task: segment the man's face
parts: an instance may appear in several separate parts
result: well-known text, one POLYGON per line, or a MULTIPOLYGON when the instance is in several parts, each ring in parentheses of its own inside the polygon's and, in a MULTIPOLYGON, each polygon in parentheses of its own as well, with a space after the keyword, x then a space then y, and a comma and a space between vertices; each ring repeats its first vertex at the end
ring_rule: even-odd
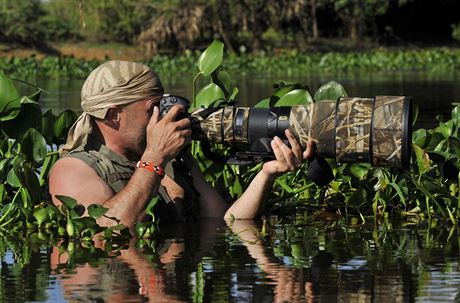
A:
POLYGON ((148 99, 135 102, 123 107, 122 114, 121 112, 122 117, 120 121, 120 134, 123 145, 128 152, 140 156, 142 155, 146 147, 146 128, 150 121, 155 106, 159 107, 160 101, 163 95, 157 95, 148 99))

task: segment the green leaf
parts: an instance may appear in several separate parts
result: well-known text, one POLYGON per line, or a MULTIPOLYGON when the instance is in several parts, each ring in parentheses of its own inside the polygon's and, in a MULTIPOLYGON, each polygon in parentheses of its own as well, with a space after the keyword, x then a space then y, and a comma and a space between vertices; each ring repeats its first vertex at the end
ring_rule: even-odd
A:
POLYGON ((7 121, 2 122, 1 126, 5 133, 11 138, 18 139, 22 137, 26 132, 30 128, 34 128, 40 131, 41 129, 41 109, 40 105, 36 102, 31 100, 24 96, 21 100, 21 107, 20 112, 14 119, 7 121))
POLYGON ((424 174, 426 172, 430 169, 430 160, 428 155, 425 150, 422 149, 416 145, 413 145, 413 148, 416 155, 416 158, 419 171, 420 174, 424 174))
POLYGON ((77 119, 77 117, 76 113, 70 110, 65 110, 67 111, 62 112, 57 118, 53 126, 53 131, 55 139, 56 139, 60 142, 65 142, 66 138, 67 138, 67 134, 72 125, 74 124, 77 119))
POLYGON ((158 194, 157 196, 153 197, 149 203, 146 208, 146 214, 150 215, 153 218, 155 218, 153 211, 154 206, 158 203, 159 199, 159 198, 158 194))
POLYGON ((227 92, 233 91, 232 90, 233 86, 231 77, 228 72, 224 71, 218 71, 218 77, 220 81, 224 87, 227 92))
POLYGON ((41 134, 41 133, 31 127, 25 134, 23 138, 21 143, 23 152, 26 157, 26 161, 33 163, 41 163, 44 159, 47 153, 46 142, 45 138, 41 134))
POLYGON ((201 73, 205 76, 209 76, 213 72, 219 67, 221 63, 223 58, 223 54, 224 44, 218 40, 214 40, 210 46, 202 53, 198 60, 198 67, 201 73))
POLYGON ((40 184, 37 175, 33 169, 27 166, 23 166, 21 170, 21 168, 15 169, 17 175, 19 171, 19 179, 23 187, 28 190, 30 197, 31 202, 35 205, 36 204, 40 201, 40 184))
POLYGON ((306 89, 295 89, 282 96, 275 104, 275 106, 286 106, 303 105, 307 105, 313 102, 314 102, 313 99, 310 94, 306 89))
POLYGON ((92 204, 88 206, 88 213, 92 218, 97 219, 104 215, 109 209, 97 204, 92 204))
POLYGON ((56 195, 56 198, 62 202, 68 209, 74 209, 77 204, 77 202, 74 198, 63 195, 56 195))
POLYGON ((5 121, 10 120, 14 118, 18 115, 20 108, 20 96, 16 88, 11 80, 0 70, 0 121, 5 121))
POLYGON ((215 103, 215 102, 220 100, 224 101, 225 100, 225 96, 221 88, 217 85, 213 83, 209 84, 199 91, 196 97, 196 106, 198 107, 202 107, 207 108, 210 104, 215 103))
POLYGON ((282 86, 276 89, 273 93, 269 100, 269 107, 273 106, 278 100, 291 91, 296 89, 300 89, 305 88, 298 84, 289 84, 291 85, 282 86))
POLYGON ((7 192, 4 184, 0 184, 0 204, 3 204, 3 202, 6 196, 7 192))
POLYGON ((44 136, 48 143, 50 143, 53 141, 54 131, 53 132, 54 125, 56 118, 52 112, 51 110, 47 110, 42 116, 42 128, 41 126, 42 131, 41 132, 43 136, 44 136))
POLYGON ((37 208, 33 210, 33 215, 37 221, 39 227, 41 227, 41 225, 49 219, 49 210, 46 208, 37 208))
POLYGON ((15 188, 19 188, 21 185, 21 183, 17 175, 16 174, 14 167, 12 167, 8 173, 7 178, 7 183, 11 186, 15 188))
POLYGON ((48 180, 48 176, 50 171, 54 164, 58 159, 59 157, 58 153, 53 153, 51 154, 46 156, 43 164, 40 171, 40 178, 39 176, 40 185, 43 186, 46 182, 48 180))
POLYGON ((268 108, 270 105, 270 99, 268 98, 266 98, 261 100, 253 107, 258 108, 268 108))
POLYGON ((314 97, 315 101, 328 100, 335 100, 339 98, 347 96, 347 94, 343 86, 337 82, 333 81, 331 81, 321 86, 316 92, 314 97))
POLYGON ((239 92, 239 89, 236 87, 234 87, 232 92, 229 98, 227 99, 230 101, 234 101, 236 98, 239 92))
POLYGON ((437 127, 433 130, 442 134, 444 138, 448 138, 452 135, 453 129, 454 120, 450 120, 446 122, 440 122, 438 127, 437 127))
POLYGON ((363 180, 367 175, 369 171, 370 167, 370 165, 368 164, 352 164, 354 165, 350 165, 349 169, 350 169, 351 174, 358 178, 358 179, 363 180))

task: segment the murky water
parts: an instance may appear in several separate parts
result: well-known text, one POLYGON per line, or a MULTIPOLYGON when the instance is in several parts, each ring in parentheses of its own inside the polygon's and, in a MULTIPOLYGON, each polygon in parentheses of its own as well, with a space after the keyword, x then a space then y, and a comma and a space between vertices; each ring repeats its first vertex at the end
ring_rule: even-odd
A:
MULTIPOLYGON (((365 73, 349 74, 292 76, 278 77, 233 75, 234 82, 239 88, 240 93, 238 98, 240 106, 252 106, 262 99, 270 96, 273 91, 272 84, 277 81, 282 80, 296 82, 308 85, 312 93, 323 84, 331 80, 337 81, 344 86, 349 96, 373 97, 377 95, 405 95, 412 96, 414 102, 419 108, 420 112, 416 127, 434 127, 436 115, 441 114, 449 117, 453 102, 460 102, 460 72, 454 72, 445 74, 415 73, 406 73, 383 73, 373 74, 365 73)), ((44 108, 50 108, 57 112, 67 109, 80 110, 80 90, 84 80, 54 80, 38 79, 36 84, 50 92, 43 96, 42 100, 44 108)), ((185 75, 163 77, 162 81, 166 92, 182 95, 192 100, 192 76, 185 75)))
POLYGON ((119 253, 110 255, 98 248, 74 247, 70 253, 65 243, 61 248, 23 242, 22 252, 8 250, 1 263, 0 302, 21 302, 25 301, 74 302, 234 302, 451 302, 460 299, 459 244, 457 231, 450 232, 448 228, 429 228, 425 226, 386 229, 382 226, 347 227, 338 223, 310 222, 297 218, 285 222, 269 222, 265 235, 261 234, 261 222, 237 221, 228 226, 222 220, 205 220, 192 224, 182 224, 161 228, 152 247, 122 249, 119 253), (31 261, 23 267, 20 262, 31 261), (14 254, 23 257, 18 261, 14 254))

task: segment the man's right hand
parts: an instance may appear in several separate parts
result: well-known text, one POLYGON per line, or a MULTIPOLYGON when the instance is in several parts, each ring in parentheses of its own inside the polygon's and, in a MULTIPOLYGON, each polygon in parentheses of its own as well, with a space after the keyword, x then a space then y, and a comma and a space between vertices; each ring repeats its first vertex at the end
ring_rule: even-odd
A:
POLYGON ((173 158, 187 145, 191 142, 191 136, 192 132, 190 128, 191 124, 190 120, 186 118, 176 121, 176 117, 182 112, 185 112, 185 107, 178 105, 172 107, 168 113, 160 120, 160 115, 159 108, 155 105, 152 116, 146 130, 147 142, 146 149, 142 157, 142 161, 149 161, 159 165, 164 165, 173 158))

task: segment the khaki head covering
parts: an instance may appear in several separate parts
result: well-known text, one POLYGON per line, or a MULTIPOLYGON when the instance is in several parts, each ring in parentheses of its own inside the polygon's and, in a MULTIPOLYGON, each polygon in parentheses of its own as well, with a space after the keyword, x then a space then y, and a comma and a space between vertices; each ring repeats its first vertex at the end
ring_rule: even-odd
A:
POLYGON ((87 137, 91 132, 91 127, 90 116, 104 119, 110 106, 122 105, 146 99, 156 95, 163 94, 163 87, 157 74, 152 71, 149 67, 139 63, 116 60, 105 62, 90 73, 83 85, 81 93, 81 106, 83 110, 82 114, 70 129, 68 134, 67 141, 61 151, 62 155, 74 149, 87 141, 87 137))

